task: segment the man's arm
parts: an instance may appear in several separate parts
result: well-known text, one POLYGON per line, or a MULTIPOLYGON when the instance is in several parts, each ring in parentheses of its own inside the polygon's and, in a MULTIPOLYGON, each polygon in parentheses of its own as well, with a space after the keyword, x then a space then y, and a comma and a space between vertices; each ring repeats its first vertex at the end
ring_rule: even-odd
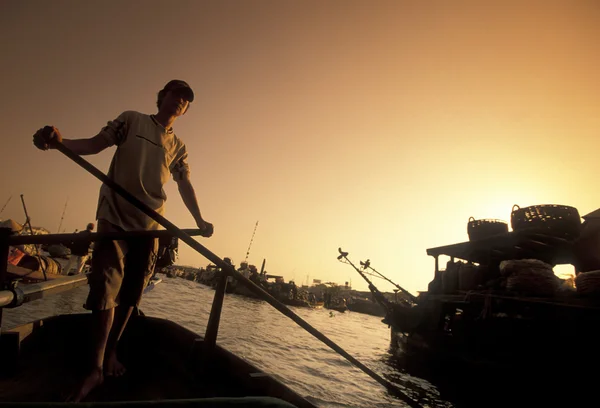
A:
POLYGON ((85 139, 63 139, 62 141, 63 145, 71 150, 75 153, 79 155, 91 155, 96 154, 111 146, 105 137, 99 134, 91 138, 85 139))
POLYGON ((199 229, 205 233, 201 234, 206 237, 211 237, 213 230, 213 225, 203 220, 199 207, 195 191, 189 178, 190 177, 185 177, 176 181, 178 188, 180 194, 184 203, 195 220, 199 229))
POLYGON ((81 155, 87 155, 96 154, 109 147, 113 144, 110 140, 105 137, 101 133, 91 138, 83 139, 63 139, 59 130, 55 127, 47 127, 37 131, 33 138, 34 139, 34 143, 39 149, 44 150, 54 148, 52 143, 56 142, 61 143, 76 154, 81 155))

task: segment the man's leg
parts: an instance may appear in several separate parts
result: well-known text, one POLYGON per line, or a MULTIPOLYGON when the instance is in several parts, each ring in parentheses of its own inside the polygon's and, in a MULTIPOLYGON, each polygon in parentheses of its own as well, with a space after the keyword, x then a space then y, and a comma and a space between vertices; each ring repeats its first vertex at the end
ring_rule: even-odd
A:
MULTIPOLYGON (((123 279, 124 269, 124 255, 127 251, 127 245, 121 241, 109 241, 98 241, 94 251, 94 256, 92 260, 92 271, 88 278, 90 290, 85 307, 92 311, 92 339, 90 359, 85 361, 89 364, 87 373, 83 378, 78 387, 68 400, 76 402, 80 401, 86 397, 88 393, 103 382, 103 369, 108 341, 115 317, 116 298, 123 279)), ((104 221, 99 219, 98 232, 115 232, 119 229, 104 221)))
POLYGON ((98 310, 92 312, 92 351, 91 368, 82 380, 73 394, 67 400, 74 402, 79 402, 89 394, 93 389, 102 384, 104 379, 103 372, 103 365, 105 354, 106 345, 114 318, 114 308, 106 310, 98 310))
POLYGON ((117 346, 127 324, 133 310, 133 306, 128 306, 124 305, 116 307, 114 323, 107 342, 106 352, 104 360, 104 370, 106 375, 118 377, 123 375, 126 371, 125 366, 117 359, 117 346))
POLYGON ((114 325, 109 337, 106 352, 104 367, 104 371, 107 376, 121 376, 126 372, 125 368, 119 360, 117 356, 117 349, 119 341, 135 306, 139 305, 143 291, 153 273, 157 258, 158 240, 154 239, 138 239, 128 243, 128 250, 125 262, 125 272, 119 295, 119 306, 116 312, 114 325))

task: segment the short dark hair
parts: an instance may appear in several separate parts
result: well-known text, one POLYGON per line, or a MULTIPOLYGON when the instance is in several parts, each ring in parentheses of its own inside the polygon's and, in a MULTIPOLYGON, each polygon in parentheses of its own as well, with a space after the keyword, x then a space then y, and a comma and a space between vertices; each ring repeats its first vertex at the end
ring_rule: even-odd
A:
POLYGON ((157 106, 159 110, 163 100, 165 96, 168 91, 177 89, 184 91, 189 102, 193 102, 194 98, 194 93, 192 89, 186 81, 180 80, 175 79, 168 82, 161 91, 159 91, 157 99, 157 106))
POLYGON ((157 99, 157 108, 160 110, 161 105, 164 98, 166 94, 166 92, 163 88, 162 90, 158 92, 157 99))

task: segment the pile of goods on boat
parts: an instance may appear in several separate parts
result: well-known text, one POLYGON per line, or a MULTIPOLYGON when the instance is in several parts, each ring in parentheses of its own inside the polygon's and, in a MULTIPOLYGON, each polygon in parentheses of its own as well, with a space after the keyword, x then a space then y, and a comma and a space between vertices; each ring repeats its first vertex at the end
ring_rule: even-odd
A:
MULTIPOLYGON (((416 350, 462 363, 477 364, 484 362, 491 367, 521 367, 545 361, 552 350, 558 350, 566 344, 576 344, 583 349, 593 349, 599 340, 594 328, 600 321, 600 210, 580 217, 577 208, 561 205, 536 205, 524 208, 514 206, 511 215, 512 232, 499 220, 469 220, 467 227, 469 241, 430 249, 426 252, 435 259, 434 277, 427 290, 419 295, 414 306, 394 310, 395 314, 387 320, 392 329, 392 344, 400 350, 416 350), (572 265, 575 273, 562 277, 557 276, 554 269, 556 265, 572 265), (439 256, 450 257, 445 269, 440 268, 439 256)), ((567 357, 553 357, 553 364, 572 368, 576 361, 567 357)))
MULTIPOLYGON (((427 249, 427 254, 435 258, 434 276, 426 292, 394 303, 384 299, 362 270, 355 268, 368 283, 374 297, 387 311, 383 322, 391 327, 391 344, 399 357, 413 352, 459 364, 475 364, 478 370, 484 367, 510 367, 529 367, 544 361, 552 354, 552 364, 573 368, 577 361, 552 352, 565 346, 576 344, 583 350, 589 350, 591 355, 600 355, 594 351, 600 338, 595 328, 600 322, 600 217, 600 209, 582 217, 576 208, 563 205, 537 205, 523 208, 514 205, 511 215, 511 231, 505 221, 469 219, 467 226, 469 241, 427 249), (554 271, 556 265, 573 265, 575 274, 559 277, 554 271), (441 266, 440 257, 448 257, 444 270, 441 266)), ((340 258, 347 259, 347 253, 340 251, 340 258)))
POLYGON ((437 269, 426 294, 450 294, 471 291, 500 291, 515 295, 549 297, 593 293, 596 280, 586 276, 595 277, 600 266, 600 245, 600 211, 583 216, 582 224, 577 208, 561 205, 539 205, 522 208, 514 205, 511 215, 512 232, 508 232, 508 224, 498 220, 481 220, 469 219, 467 227, 469 242, 429 249, 428 254, 437 258, 442 255, 450 257, 444 271, 437 269), (572 264, 575 268, 578 277, 569 276, 562 279, 555 275, 553 269, 557 264, 572 264))

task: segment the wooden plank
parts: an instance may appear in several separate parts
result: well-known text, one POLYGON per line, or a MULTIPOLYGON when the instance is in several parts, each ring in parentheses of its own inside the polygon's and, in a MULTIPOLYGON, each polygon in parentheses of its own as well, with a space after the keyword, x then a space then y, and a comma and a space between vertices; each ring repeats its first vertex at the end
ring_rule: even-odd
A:
POLYGON ((14 335, 18 335, 19 343, 21 342, 35 331, 43 326, 44 322, 43 320, 38 320, 18 326, 14 328, 10 329, 3 333, 13 334, 14 335))

